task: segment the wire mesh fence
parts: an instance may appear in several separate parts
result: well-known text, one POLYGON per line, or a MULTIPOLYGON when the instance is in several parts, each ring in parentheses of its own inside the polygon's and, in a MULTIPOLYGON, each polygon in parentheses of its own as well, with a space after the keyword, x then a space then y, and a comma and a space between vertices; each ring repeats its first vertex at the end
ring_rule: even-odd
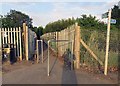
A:
MULTIPOLYGON (((90 30, 85 29, 81 29, 81 37, 84 41, 89 47, 96 55, 104 64, 105 57, 106 45, 106 32, 108 31, 104 30, 98 30, 88 29, 90 30)), ((107 69, 110 69, 114 67, 115 68, 119 67, 118 66, 118 44, 117 40, 118 38, 118 31, 114 30, 111 30, 110 39, 110 43, 109 56, 109 60, 108 65, 109 63, 108 67, 110 67, 107 69)), ((83 46, 81 46, 81 53, 80 51, 81 62, 80 62, 82 66, 86 66, 87 68, 88 69, 93 72, 101 72, 99 71, 103 72, 104 66, 105 65, 101 66, 100 65, 96 60, 95 62, 95 60, 83 46)))

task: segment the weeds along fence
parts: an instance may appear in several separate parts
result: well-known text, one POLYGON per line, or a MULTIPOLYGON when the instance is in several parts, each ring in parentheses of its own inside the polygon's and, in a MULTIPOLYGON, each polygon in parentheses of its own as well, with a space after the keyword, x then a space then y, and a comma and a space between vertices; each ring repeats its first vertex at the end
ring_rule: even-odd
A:
POLYGON ((23 24, 23 28, 19 27, 13 28, 0 28, 0 50, 1 56, 3 52, 2 52, 5 47, 5 45, 9 45, 6 47, 13 48, 14 48, 14 53, 11 57, 13 57, 14 54, 15 56, 16 58, 20 58, 21 61, 23 58, 27 58, 25 59, 27 60, 35 53, 37 36, 36 36, 35 32, 34 32, 29 28, 27 28, 29 27, 25 25, 27 24, 23 24))
MULTIPOLYGON (((106 35, 107 31, 105 30, 100 30, 88 29, 90 30, 86 29, 81 29, 81 37, 84 41, 89 47, 98 57, 100 59, 101 59, 104 64, 105 57, 106 45, 106 35)), ((118 66, 118 32, 120 31, 116 30, 111 30, 110 35, 110 42, 109 57, 108 64, 109 69, 114 68, 115 68, 114 71, 118 66)), ((98 64, 87 51, 82 45, 81 47, 81 53, 80 51, 81 58, 80 63, 84 65, 85 66, 90 67, 93 72, 98 71, 100 70, 95 69, 99 66, 98 64)), ((103 69, 104 68, 100 69, 103 70, 103 69)))

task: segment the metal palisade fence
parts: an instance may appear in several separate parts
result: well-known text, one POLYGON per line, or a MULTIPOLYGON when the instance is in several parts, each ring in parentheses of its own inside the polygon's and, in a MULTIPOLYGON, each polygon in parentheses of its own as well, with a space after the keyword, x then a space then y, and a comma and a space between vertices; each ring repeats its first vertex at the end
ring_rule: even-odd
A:
POLYGON ((25 23, 23 24, 23 28, 19 27, 13 28, 0 28, 0 52, 2 55, 5 47, 9 47, 9 50, 7 51, 10 51, 10 49, 14 48, 14 52, 15 58, 19 58, 19 59, 21 62, 23 58, 24 59, 28 60, 28 59, 33 57, 31 56, 35 53, 36 47, 36 43, 37 37, 35 32, 33 32, 29 27, 28 29, 28 25, 27 27, 25 23))

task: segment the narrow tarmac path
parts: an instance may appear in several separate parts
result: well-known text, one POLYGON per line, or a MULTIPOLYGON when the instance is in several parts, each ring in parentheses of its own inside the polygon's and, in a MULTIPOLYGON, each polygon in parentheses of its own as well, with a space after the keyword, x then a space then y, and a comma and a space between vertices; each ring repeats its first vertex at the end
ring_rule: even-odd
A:
POLYGON ((65 68, 62 63, 58 60, 58 58, 53 55, 51 51, 50 54, 50 75, 48 78, 47 73, 47 46, 44 50, 44 63, 41 63, 41 62, 37 64, 32 65, 28 67, 26 67, 19 69, 3 74, 2 79, 2 83, 5 84, 116 84, 116 83, 109 80, 103 79, 99 79, 91 74, 89 74, 89 73, 78 70, 74 71, 76 70, 70 70, 65 68))

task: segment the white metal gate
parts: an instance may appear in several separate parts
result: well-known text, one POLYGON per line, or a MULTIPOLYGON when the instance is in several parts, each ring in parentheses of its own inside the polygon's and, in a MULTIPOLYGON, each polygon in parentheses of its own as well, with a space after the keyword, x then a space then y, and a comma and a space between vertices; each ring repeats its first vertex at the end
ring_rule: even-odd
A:
POLYGON ((4 46, 2 45, 7 44, 13 44, 15 47, 15 56, 20 58, 21 60, 22 58, 22 34, 20 26, 19 28, 0 28, 0 48, 1 52, 0 50, 1 53, 4 46))

